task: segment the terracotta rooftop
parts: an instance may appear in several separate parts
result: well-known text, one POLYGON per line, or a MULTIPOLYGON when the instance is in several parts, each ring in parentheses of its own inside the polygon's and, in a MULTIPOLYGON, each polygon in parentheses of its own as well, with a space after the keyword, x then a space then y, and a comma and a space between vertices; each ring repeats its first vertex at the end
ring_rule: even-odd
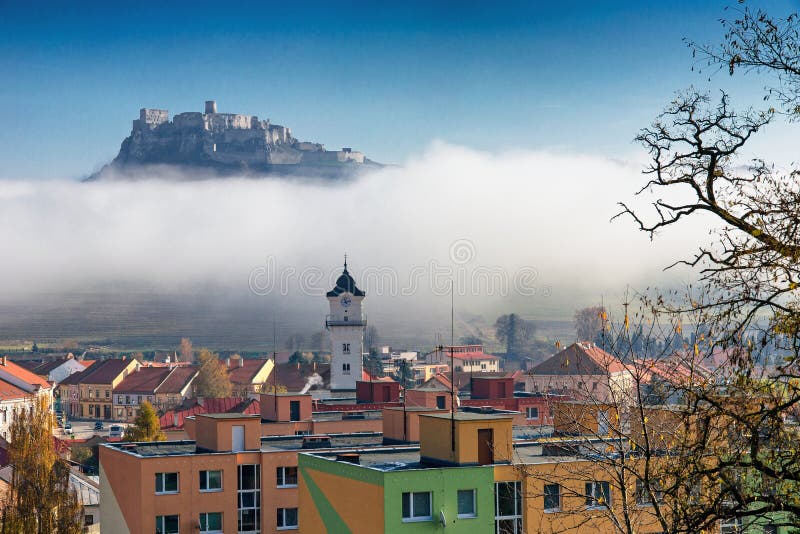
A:
POLYGON ((51 384, 46 380, 40 376, 16 364, 4 357, 0 358, 0 370, 4 371, 25 382, 33 386, 37 386, 45 388, 51 387, 51 384))
POLYGON ((180 366, 172 369, 172 370, 160 386, 157 387, 156 393, 166 394, 171 393, 181 393, 186 387, 198 374, 198 370, 196 367, 180 366))
POLYGON ((271 361, 267 359, 253 359, 229 358, 228 375, 232 384, 251 384, 256 375, 271 361))
POLYGON ((115 358, 99 361, 80 374, 81 376, 79 383, 96 384, 110 384, 131 362, 131 360, 115 358))
POLYGON ((192 399, 190 405, 165 413, 160 419, 160 424, 162 429, 173 429, 182 428, 187 417, 202 414, 235 413, 248 415, 261 413, 259 401, 252 399, 236 398, 233 397, 229 398, 216 398, 192 399))
POLYGON ((24 390, 13 385, 7 382, 0 380, 0 401, 24 398, 29 396, 30 394, 24 390))
POLYGON ((528 371, 528 375, 602 375, 626 371, 626 366, 617 358, 603 350, 595 344, 587 342, 578 342, 569 346, 528 371))
POLYGON ((114 389, 114 393, 146 393, 153 394, 155 390, 167 377, 170 373, 170 369, 159 367, 148 368, 143 367, 137 371, 131 373, 120 382, 114 389))

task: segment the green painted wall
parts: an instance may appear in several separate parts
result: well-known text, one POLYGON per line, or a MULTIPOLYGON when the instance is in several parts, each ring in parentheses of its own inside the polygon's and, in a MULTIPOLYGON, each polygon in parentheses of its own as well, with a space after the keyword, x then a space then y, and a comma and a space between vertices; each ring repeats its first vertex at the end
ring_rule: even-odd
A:
POLYGON ((384 474, 385 521, 384 533, 411 533, 444 532, 448 534, 463 533, 494 532, 494 472, 492 466, 476 466, 474 467, 453 467, 395 471, 384 474), (402 518, 402 492, 432 491, 433 521, 403 523, 402 518), (457 519, 457 493, 458 489, 476 489, 476 518, 457 519), (448 528, 443 528, 439 518, 439 510, 444 510, 448 528))

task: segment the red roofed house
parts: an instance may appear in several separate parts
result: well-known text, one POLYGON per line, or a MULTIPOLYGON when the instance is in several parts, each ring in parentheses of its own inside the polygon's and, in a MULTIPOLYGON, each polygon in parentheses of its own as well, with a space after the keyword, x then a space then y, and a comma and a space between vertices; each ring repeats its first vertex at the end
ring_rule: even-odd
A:
POLYGON ((274 364, 271 359, 246 359, 239 357, 233 357, 225 359, 225 364, 228 369, 228 375, 233 387, 233 396, 238 396, 245 397, 252 392, 257 393, 262 391, 262 387, 267 380, 273 368, 274 364))
POLYGON ((451 359, 451 353, 455 372, 496 372, 500 370, 499 362, 500 358, 497 356, 484 353, 483 349, 483 345, 460 345, 462 346, 444 347, 442 351, 438 349, 426 355, 426 362, 430 364, 449 364, 451 359))
POLYGON ((84 372, 68 377, 62 384, 73 377, 77 377, 80 406, 80 413, 74 416, 94 419, 112 420, 114 416, 113 412, 112 395, 113 389, 140 366, 139 362, 134 359, 126 359, 109 359, 95 363, 84 372))
POLYGON ((172 368, 166 367, 141 367, 135 372, 128 374, 113 390, 113 412, 115 420, 131 421, 137 416, 140 406, 146 401, 152 404, 159 413, 163 413, 181 404, 187 397, 191 396, 191 385, 198 373, 197 367, 188 367, 181 366, 172 368))
POLYGON ((528 371, 526 375, 526 391, 531 392, 569 395, 578 399, 589 398, 601 401, 608 400, 612 389, 621 390, 630 388, 632 384, 632 376, 630 370, 618 359, 590 342, 579 342, 571 345, 528 371))
POLYGON ((52 406, 53 398, 53 387, 48 381, 28 370, 10 361, 3 356, 0 360, 0 435, 5 439, 9 437, 9 430, 15 410, 22 408, 31 408, 37 399, 44 398, 48 406, 52 406))

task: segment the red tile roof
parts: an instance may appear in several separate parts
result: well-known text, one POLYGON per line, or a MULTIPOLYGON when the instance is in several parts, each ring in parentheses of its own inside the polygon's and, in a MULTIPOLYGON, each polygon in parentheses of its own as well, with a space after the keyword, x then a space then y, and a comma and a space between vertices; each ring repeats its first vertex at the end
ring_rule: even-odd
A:
POLYGON ((34 386, 39 386, 44 388, 48 388, 52 385, 47 380, 36 374, 14 363, 4 356, 0 361, 0 368, 19 379, 34 386))
POLYGON ((31 396, 31 394, 22 389, 7 382, 0 380, 0 401, 19 399, 31 396))
POLYGON ((193 405, 165 413, 160 419, 160 425, 162 429, 175 429, 182 428, 187 417, 193 416, 199 414, 232 413, 250 414, 261 414, 259 401, 252 399, 235 398, 208 398, 202 399, 202 405, 198 404, 198 399, 192 399, 193 405))
POLYGON ((254 378, 270 360, 264 359, 243 359, 230 359, 230 363, 228 375, 231 383, 240 385, 253 383, 254 378))
POLYGON ((528 375, 605 375, 620 372, 627 370, 626 366, 618 359, 592 343, 580 342, 569 346, 528 371, 528 375))
POLYGON ((160 386, 159 385, 155 393, 168 394, 172 393, 177 394, 181 393, 186 387, 198 375, 198 371, 197 367, 181 366, 172 369, 170 373, 160 386))
POLYGON ((100 361, 88 368, 82 375, 80 383, 93 384, 110 384, 132 361, 128 359, 113 358, 111 359, 100 361))
POLYGON ((131 373, 120 382, 114 389, 114 393, 146 393, 153 394, 156 388, 166 379, 170 372, 169 368, 156 367, 152 368, 143 368, 131 373))

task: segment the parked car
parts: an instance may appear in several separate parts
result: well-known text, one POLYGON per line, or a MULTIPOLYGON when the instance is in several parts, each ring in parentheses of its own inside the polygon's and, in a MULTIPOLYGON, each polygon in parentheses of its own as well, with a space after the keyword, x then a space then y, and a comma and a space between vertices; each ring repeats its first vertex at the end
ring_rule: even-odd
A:
POLYGON ((97 421, 94 426, 94 430, 103 430, 104 428, 102 421, 97 421))
POLYGON ((67 434, 72 434, 73 432, 71 423, 68 420, 64 425, 64 432, 67 434))
POLYGON ((109 429, 109 438, 121 438, 123 434, 123 427, 119 425, 111 425, 109 429))

